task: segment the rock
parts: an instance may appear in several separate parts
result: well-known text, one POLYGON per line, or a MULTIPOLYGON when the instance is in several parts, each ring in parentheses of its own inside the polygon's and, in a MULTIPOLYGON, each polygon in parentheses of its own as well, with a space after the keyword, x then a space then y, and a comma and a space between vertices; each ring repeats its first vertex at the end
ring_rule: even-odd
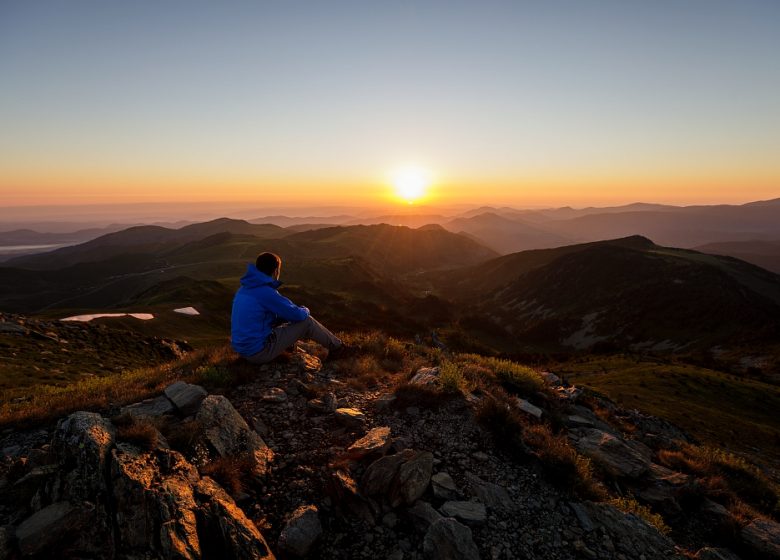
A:
POLYGON ((545 371, 538 372, 543 380, 548 384, 553 386, 557 386, 561 384, 561 379, 555 374, 551 372, 545 371))
POLYGON ((382 411, 389 409, 392 405, 396 402, 397 398, 394 394, 385 394, 380 396, 376 399, 374 403, 377 410, 382 411))
POLYGON ((208 394, 206 390, 200 386, 179 381, 167 387, 164 391, 165 396, 170 400, 182 416, 190 416, 195 414, 198 410, 202 401, 208 394))
POLYGON ((450 518, 444 518, 432 523, 425 535, 423 543, 423 549, 428 558, 435 560, 479 560, 480 555, 472 536, 471 530, 454 519, 450 518))
POLYGON ((727 549, 706 547, 698 551, 695 557, 696 560, 740 560, 740 557, 727 549))
POLYGON ((364 413, 357 409, 353 408, 339 408, 335 410, 335 416, 337 421, 346 427, 356 429, 363 428, 366 423, 366 417, 364 413))
POLYGON ((389 447, 390 443, 389 439, 390 431, 390 427, 378 427, 370 430, 367 434, 350 445, 347 450, 347 455, 353 459, 357 460, 375 453, 383 453, 389 447))
POLYGON ((111 476, 117 523, 117 538, 125 552, 142 554, 148 551, 185 558, 196 558, 200 547, 196 524, 196 505, 191 486, 199 477, 197 470, 176 451, 142 452, 133 446, 122 444, 112 452, 111 476), (159 534, 159 549, 156 544, 159 534))
POLYGON ((636 442, 630 444, 620 438, 597 429, 587 429, 584 436, 574 442, 577 451, 590 458, 607 473, 616 477, 639 478, 649 470, 651 453, 645 446, 636 442))
POLYGON ((398 519, 395 513, 391 511, 384 515, 382 519, 383 525, 391 529, 395 527, 398 523, 398 519))
POLYGON ((566 417, 564 421, 565 425, 569 428, 590 428, 594 427, 594 423, 589 419, 579 415, 571 415, 566 417))
POLYGON ((162 395, 157 397, 140 401, 140 402, 125 406, 120 409, 120 414, 126 414, 136 418, 153 418, 165 415, 171 415, 175 413, 175 409, 173 403, 166 397, 162 395))
POLYGON ((58 457, 59 469, 63 474, 68 473, 64 481, 63 495, 77 501, 106 495, 107 490, 105 474, 115 440, 116 430, 112 423, 99 414, 81 411, 74 413, 58 422, 52 442, 52 451, 58 457))
POLYGON ((12 535, 9 527, 0 527, 0 558, 9 558, 11 554, 11 545, 12 535))
POLYGON ((328 392, 321 397, 310 400, 307 404, 310 408, 318 412, 325 413, 334 413, 338 407, 338 403, 336 395, 332 392, 328 392))
POLYGON ((18 324, 14 323, 0 321, 0 333, 25 334, 26 334, 27 330, 26 328, 18 324))
POLYGON ((301 347, 296 347, 295 351, 291 358, 291 362, 297 365, 300 371, 307 373, 314 373, 319 372, 322 368, 322 361, 317 357, 305 351, 301 347))
POLYGON ((307 398, 312 398, 316 396, 316 391, 315 391, 307 385, 298 379, 293 379, 290 383, 290 389, 298 394, 302 395, 307 398))
POLYGON ((573 403, 577 401, 580 396, 582 395, 583 391, 580 387, 559 387, 554 388, 556 389, 556 393, 560 399, 573 403))
POLYGON ((274 560, 274 556, 260 532, 224 490, 208 477, 204 477, 195 484, 194 489, 200 506, 197 512, 198 528, 202 528, 204 549, 219 551, 219 556, 239 560, 274 560), (206 536, 213 541, 208 541, 206 536))
POLYGON ((652 463, 647 477, 641 481, 644 487, 634 491, 637 498, 653 507, 653 509, 667 516, 679 515, 683 512, 676 499, 690 486, 691 477, 656 464, 652 463))
POLYGON ((394 508, 401 504, 411 505, 422 496, 428 486, 432 474, 433 464, 433 454, 429 452, 416 452, 413 456, 399 467, 396 486, 391 489, 391 504, 394 508))
POLYGON ((435 497, 440 499, 449 500, 457 499, 459 492, 453 480, 449 474, 445 472, 440 472, 431 476, 431 483, 433 491, 435 497))
POLYGON ((369 496, 384 495, 388 493, 402 463, 406 460, 403 454, 399 453, 379 458, 368 466, 361 481, 361 487, 364 493, 369 496))
POLYGON ((430 525, 444 517, 427 502, 420 500, 418 500, 414 505, 406 510, 416 527, 422 530, 427 530, 430 525))
POLYGON ((286 524, 279 537, 279 548, 288 553, 300 557, 304 557, 309 553, 316 542, 321 536, 323 531, 316 506, 312 505, 298 507, 290 516, 286 524))
POLYGON ((286 402, 288 397, 286 393, 282 388, 274 387, 265 392, 261 397, 264 402, 275 403, 281 403, 286 402))
POLYGON ((740 535, 746 546, 757 555, 775 558, 780 558, 780 524, 774 521, 766 519, 756 519, 741 529, 740 535))
POLYGON ((342 469, 338 469, 329 473, 326 484, 326 489, 335 502, 341 509, 357 516, 370 523, 374 523, 375 509, 371 501, 367 499, 361 494, 355 481, 347 471, 342 469))
POLYGON ((449 517, 454 517, 470 525, 479 525, 484 523, 487 516, 485 506, 479 502, 467 501, 448 501, 441 506, 440 511, 445 515, 449 517))
POLYGON ((580 503, 569 503, 569 507, 573 510, 578 520, 581 527, 584 531, 589 533, 595 529, 595 527, 586 510, 580 503))
POLYGON ((469 485, 470 494, 475 497, 489 508, 496 511, 504 510, 505 511, 514 511, 515 505, 508 493, 503 487, 485 481, 472 473, 468 472, 466 478, 469 485))
POLYGON ((701 515, 707 519, 714 527, 721 527, 732 520, 732 515, 725 507, 711 500, 705 498, 702 502, 699 509, 701 515))
POLYGON ((472 452, 472 457, 476 460, 482 462, 486 462, 490 460, 490 456, 486 453, 481 451, 477 451, 473 453, 472 452))
POLYGON ((542 417, 543 413, 542 409, 539 408, 527 401, 519 398, 515 398, 515 404, 519 410, 525 413, 538 419, 542 417))
POLYGON ((410 380, 411 384, 422 386, 437 386, 440 382, 439 378, 440 368, 438 367, 423 367, 418 370, 410 380))
POLYGON ((683 557, 677 554, 674 542, 641 519, 634 515, 624 513, 613 506, 606 504, 597 504, 590 502, 584 502, 581 506, 596 528, 602 527, 608 534, 615 548, 628 558, 639 558, 643 555, 646 560, 683 560, 683 557))
POLYGON ((70 534, 82 529, 86 521, 86 515, 68 501, 52 503, 26 519, 17 527, 16 532, 17 543, 20 551, 23 555, 32 555, 52 549, 56 545, 67 540, 70 534))
POLYGON ((196 418, 202 428, 201 440, 221 457, 240 456, 247 456, 253 462, 253 475, 259 477, 265 476, 269 464, 274 454, 258 434, 249 428, 246 422, 227 399, 220 395, 209 395, 202 402, 196 418))

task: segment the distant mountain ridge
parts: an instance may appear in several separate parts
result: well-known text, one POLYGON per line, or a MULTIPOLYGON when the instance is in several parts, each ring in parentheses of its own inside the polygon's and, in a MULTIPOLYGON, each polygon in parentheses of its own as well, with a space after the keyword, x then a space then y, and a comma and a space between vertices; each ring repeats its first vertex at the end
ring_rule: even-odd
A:
POLYGON ((639 348, 680 349, 709 348, 718 344, 772 344, 780 324, 780 276, 736 259, 707 255, 693 251, 658 246, 640 235, 629 238, 519 253, 498 258, 473 268, 434 278, 439 289, 470 305, 470 312, 504 331, 507 337, 516 337, 519 344, 534 343, 553 347, 587 348, 601 341, 639 348))

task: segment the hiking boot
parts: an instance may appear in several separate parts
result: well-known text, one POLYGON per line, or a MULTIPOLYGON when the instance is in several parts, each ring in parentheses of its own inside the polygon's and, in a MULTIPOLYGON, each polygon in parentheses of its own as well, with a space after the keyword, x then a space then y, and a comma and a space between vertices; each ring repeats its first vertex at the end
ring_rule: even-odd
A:
POLYGON ((343 343, 342 345, 334 349, 329 351, 327 358, 328 361, 334 360, 338 360, 350 357, 354 354, 354 348, 349 346, 343 343))

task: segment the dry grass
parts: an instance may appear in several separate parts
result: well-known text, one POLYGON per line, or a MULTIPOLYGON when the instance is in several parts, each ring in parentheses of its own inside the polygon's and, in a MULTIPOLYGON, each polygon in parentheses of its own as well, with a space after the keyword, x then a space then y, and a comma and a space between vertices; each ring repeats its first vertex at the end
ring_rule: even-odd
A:
POLYGON ((161 426, 160 430, 163 434, 172 448, 182 453, 186 456, 192 452, 194 444, 202 433, 202 427, 198 421, 193 419, 179 422, 174 422, 161 426))
POLYGON ((508 453, 516 458, 524 458, 528 456, 528 450, 523 440, 523 433, 526 427, 526 423, 520 414, 508 401, 507 395, 500 390, 481 400, 476 410, 475 416, 478 422, 484 426, 493 434, 496 445, 502 448, 508 453))
POLYGON ((247 486, 246 481, 249 480, 252 470, 252 463, 248 458, 239 456, 237 457, 225 457, 219 458, 207 464, 200 469, 201 474, 212 478, 222 486, 232 497, 236 498, 246 490, 247 486))
POLYGON ((750 464, 742 458, 722 450, 710 447, 684 444, 679 451, 662 450, 658 454, 658 462, 670 468, 684 472, 696 477, 696 489, 701 495, 725 504, 733 514, 735 509, 741 510, 741 517, 752 515, 751 510, 778 517, 778 506, 780 502, 780 488, 770 480, 756 467, 750 464))
POLYGON ((30 388, 3 391, 0 395, 0 429, 8 427, 27 428, 47 423, 78 410, 103 411, 142 400, 160 394, 165 387, 178 380, 207 385, 211 389, 232 383, 243 374, 237 355, 227 346, 193 352, 178 360, 158 366, 121 372, 115 375, 83 379, 65 387, 43 385, 30 388), (232 376, 213 375, 214 368, 230 368, 232 376))
POLYGON ((478 372, 489 375, 487 380, 499 383, 509 392, 526 396, 545 389, 545 385, 541 376, 536 370, 509 360, 483 356, 475 354, 461 354, 456 357, 458 362, 468 364, 474 373, 478 372))
POLYGON ((117 440, 133 444, 143 450, 149 451, 155 448, 158 442, 158 431, 154 425, 150 422, 145 420, 135 420, 129 423, 117 426, 117 440))
POLYGON ((609 503, 624 512, 635 515, 657 529, 661 533, 665 535, 669 535, 671 531, 670 527, 666 524, 662 516, 653 512, 647 507, 640 504, 633 498, 620 497, 609 500, 609 503))
POLYGON ((412 406, 430 409, 437 409, 452 398, 452 395, 430 386, 424 386, 413 384, 406 382, 402 382, 395 387, 394 392, 396 399, 393 406, 401 409, 412 406))

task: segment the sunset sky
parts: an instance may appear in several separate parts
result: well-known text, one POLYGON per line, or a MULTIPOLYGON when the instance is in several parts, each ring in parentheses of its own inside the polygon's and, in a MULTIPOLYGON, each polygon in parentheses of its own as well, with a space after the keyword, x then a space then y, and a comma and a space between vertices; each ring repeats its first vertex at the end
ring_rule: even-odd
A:
POLYGON ((257 1, 234 2, 160 1, 109 2, 0 0, 0 206, 155 201, 251 201, 255 203, 365 204, 388 199, 394 172, 411 164, 425 170, 431 183, 425 202, 530 205, 577 205, 634 202, 696 203, 739 202, 780 197, 780 1, 695 0, 586 0, 525 2, 461 1, 257 1))

